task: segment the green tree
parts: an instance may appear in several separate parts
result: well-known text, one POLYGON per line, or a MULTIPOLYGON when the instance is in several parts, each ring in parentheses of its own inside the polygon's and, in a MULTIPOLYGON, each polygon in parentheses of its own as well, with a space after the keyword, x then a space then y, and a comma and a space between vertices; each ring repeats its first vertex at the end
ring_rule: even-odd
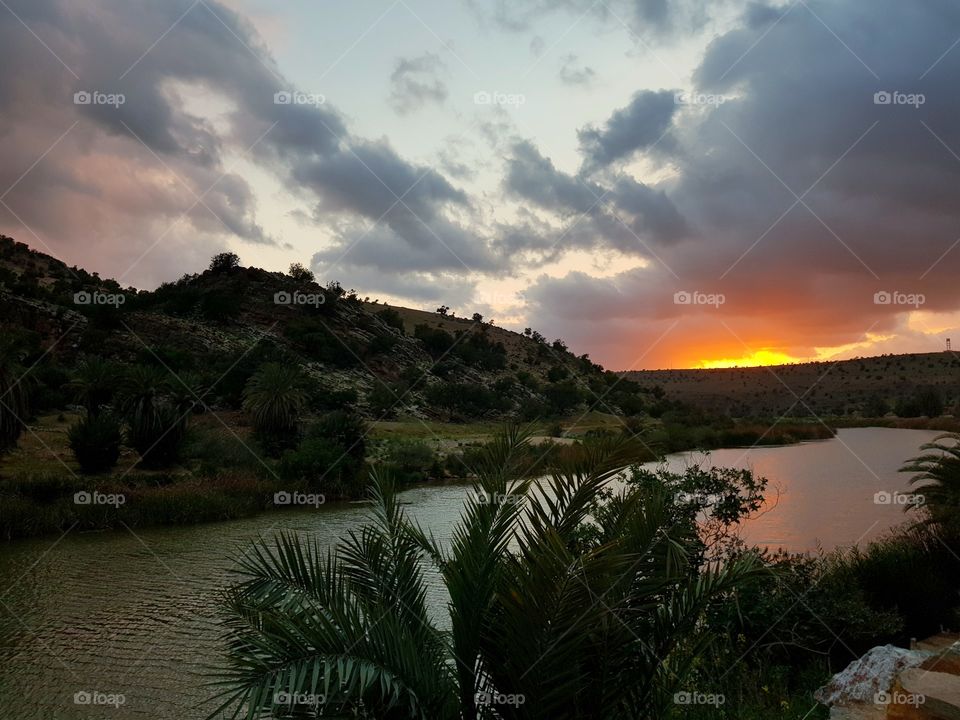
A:
POLYGON ((80 363, 75 376, 70 385, 78 402, 83 405, 88 415, 92 417, 98 415, 103 408, 111 403, 114 397, 118 374, 118 368, 112 363, 95 356, 87 358, 80 363))
POLYGON ((68 429, 68 440, 72 451, 83 473, 99 473, 110 469, 116 464, 119 457, 122 432, 120 422, 109 413, 100 413, 96 415, 89 414, 68 429))
POLYGON ((240 258, 236 253, 230 252, 224 252, 213 256, 209 266, 209 270, 216 273, 228 271, 240 266, 240 258))
POLYGON ((307 268, 300 262, 290 264, 288 274, 292 278, 298 282, 305 283, 311 283, 315 281, 314 273, 307 268))
POLYGON ((310 400, 310 390, 308 380, 298 366, 291 364, 270 362, 264 364, 248 381, 243 394, 243 409, 250 414, 254 428, 261 438, 269 442, 282 444, 292 441, 296 435, 300 416, 310 400))
POLYGON ((476 480, 446 548, 426 536, 405 515, 389 474, 374 473, 372 522, 348 535, 334 553, 315 540, 284 533, 275 542, 261 541, 240 561, 241 582, 229 593, 223 607, 230 635, 227 667, 220 680, 222 708, 251 717, 310 711, 288 700, 302 693, 319 699, 315 716, 453 719, 586 717, 658 719, 665 717, 699 650, 711 641, 701 622, 710 602, 732 591, 754 571, 751 557, 696 572, 686 553, 687 529, 675 530, 666 489, 635 486, 605 512, 595 539, 583 539, 582 527, 609 482, 630 463, 637 449, 622 439, 603 439, 587 447, 579 461, 561 466, 542 486, 521 478, 518 471, 528 446, 525 434, 513 428, 492 442, 475 461, 476 480), (448 597, 449 622, 439 626, 428 608, 427 563, 434 561, 448 597))
POLYGON ((142 463, 149 467, 167 467, 177 460, 180 447, 186 435, 190 411, 179 407, 173 400, 171 378, 166 370, 158 367, 138 365, 128 369, 122 381, 120 408, 128 423, 127 442, 140 453, 142 463))

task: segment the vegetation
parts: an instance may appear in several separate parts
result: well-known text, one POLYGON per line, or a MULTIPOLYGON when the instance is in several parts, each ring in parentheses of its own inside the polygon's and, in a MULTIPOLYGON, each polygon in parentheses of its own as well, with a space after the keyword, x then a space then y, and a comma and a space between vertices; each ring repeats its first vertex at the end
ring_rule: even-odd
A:
POLYGON ((69 444, 82 471, 86 473, 100 473, 109 470, 116 464, 119 457, 122 438, 122 430, 119 421, 107 412, 94 415, 88 414, 78 422, 70 427, 68 434, 69 444))
POLYGON ((922 454, 910 460, 902 470, 915 473, 910 481, 915 493, 921 496, 922 500, 918 503, 909 503, 908 508, 925 513, 925 522, 933 525, 952 536, 960 536, 960 433, 947 433, 938 436, 931 442, 921 446, 922 454))
POLYGON ((278 448, 294 442, 297 435, 300 416, 309 401, 309 391, 306 378, 297 366, 271 362, 263 365, 249 380, 243 393, 243 409, 250 414, 255 429, 263 442, 272 448, 278 448))
POLYGON ((442 549, 405 517, 390 476, 375 472, 373 521, 347 538, 335 554, 291 534, 257 545, 240 564, 242 579, 223 605, 230 637, 229 667, 223 678, 223 707, 254 716, 263 711, 291 713, 308 709, 287 698, 312 697, 320 714, 438 718, 516 716, 548 718, 575 715, 658 719, 669 711, 696 655, 710 640, 699 625, 711 604, 733 591, 753 573, 754 563, 746 557, 719 567, 696 567, 691 561, 689 527, 672 523, 667 489, 637 486, 610 503, 590 536, 582 531, 592 507, 612 478, 629 463, 634 451, 625 439, 599 439, 580 462, 557 470, 543 487, 519 477, 515 462, 527 439, 512 429, 492 443, 478 460, 476 480, 448 550, 442 549), (435 624, 427 609, 426 564, 435 562, 449 597, 449 631, 435 624))

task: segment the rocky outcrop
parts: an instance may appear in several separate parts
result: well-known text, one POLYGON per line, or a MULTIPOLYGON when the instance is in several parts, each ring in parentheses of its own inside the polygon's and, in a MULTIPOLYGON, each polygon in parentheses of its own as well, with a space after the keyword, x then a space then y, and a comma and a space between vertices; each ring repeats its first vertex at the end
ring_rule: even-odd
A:
POLYGON ((960 720, 960 635, 944 633, 912 645, 910 650, 889 645, 874 648, 861 658, 852 663, 815 694, 817 700, 831 707, 831 720, 960 720))

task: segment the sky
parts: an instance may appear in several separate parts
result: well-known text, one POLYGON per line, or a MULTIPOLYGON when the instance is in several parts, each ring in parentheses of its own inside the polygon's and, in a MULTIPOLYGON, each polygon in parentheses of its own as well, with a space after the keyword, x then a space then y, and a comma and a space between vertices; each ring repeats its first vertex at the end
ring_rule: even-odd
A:
POLYGON ((368 0, 364 2, 237 0, 1 0, 0 25, 0 233, 126 285, 147 289, 204 269, 215 252, 234 250, 244 264, 282 271, 295 261, 372 299, 430 310, 445 304, 460 316, 478 312, 511 330, 531 327, 614 370, 768 364, 944 349, 948 336, 960 341, 960 92, 960 5, 954 0, 796 0, 782 3, 686 0, 368 0))

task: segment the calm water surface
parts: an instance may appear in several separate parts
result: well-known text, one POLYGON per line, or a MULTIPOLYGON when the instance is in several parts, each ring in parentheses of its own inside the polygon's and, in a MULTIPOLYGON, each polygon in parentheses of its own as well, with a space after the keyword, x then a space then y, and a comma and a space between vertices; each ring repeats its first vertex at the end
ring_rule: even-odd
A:
MULTIPOLYGON (((0 545, 0 718, 20 720, 148 718, 152 720, 188 720, 205 717, 212 708, 202 703, 210 695, 204 671, 221 656, 214 599, 228 581, 233 562, 253 538, 283 530, 299 531, 330 545, 363 520, 367 510, 361 505, 345 505, 308 512, 269 513, 251 519, 190 527, 68 535, 0 545), (74 704, 75 692, 122 693, 125 701, 119 708, 74 704)), ((795 446, 673 455, 667 461, 674 470, 694 462, 750 468, 770 479, 769 508, 745 526, 741 535, 750 542, 798 551, 843 546, 872 539, 905 519, 901 508, 874 503, 875 492, 904 490, 907 478, 896 469, 936 432, 870 428, 842 430, 837 438, 795 446)), ((447 539, 468 489, 461 486, 413 489, 403 494, 410 514, 442 541, 447 539)), ((443 593, 435 581, 431 588, 435 608, 442 611, 443 593)))

